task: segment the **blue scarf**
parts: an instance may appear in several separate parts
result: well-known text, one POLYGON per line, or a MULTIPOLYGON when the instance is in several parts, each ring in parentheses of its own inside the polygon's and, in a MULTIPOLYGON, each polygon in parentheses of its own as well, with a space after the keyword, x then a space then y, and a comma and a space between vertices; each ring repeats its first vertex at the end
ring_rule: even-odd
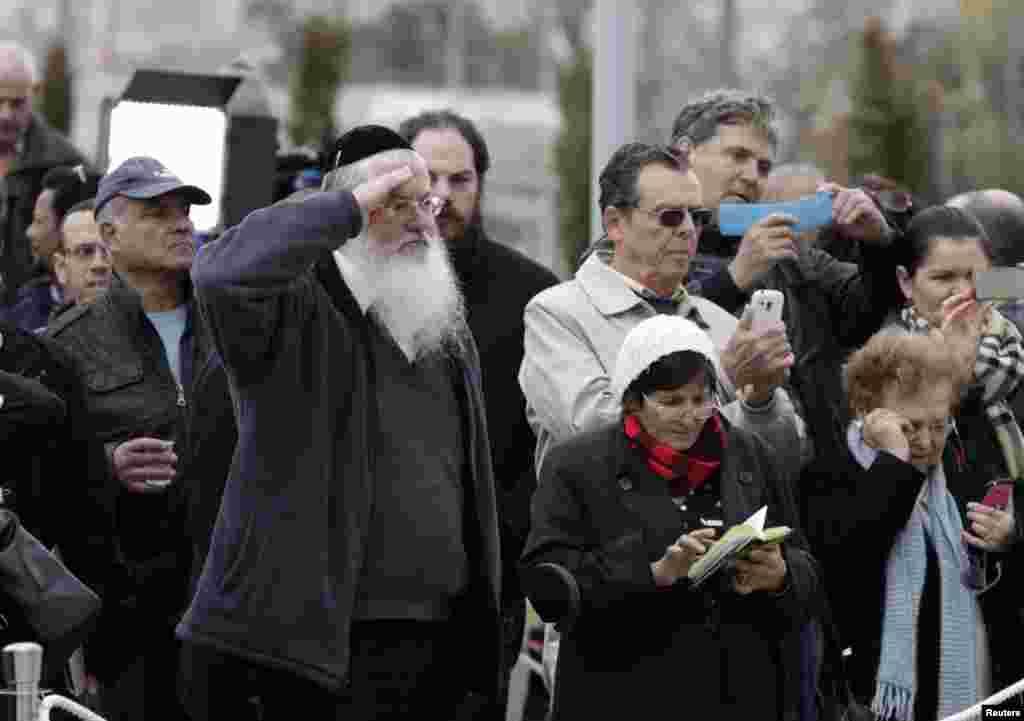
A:
MULTIPOLYGON (((955 500, 947 490, 944 472, 941 463, 933 468, 907 523, 897 535, 887 562, 881 651, 872 710, 882 720, 912 721, 917 686, 916 671, 919 616, 927 566, 927 542, 931 543, 938 557, 941 599, 938 716, 943 719, 978 702, 976 642, 977 600, 975 594, 961 582, 961 572, 967 561, 961 538, 962 522, 955 500)), ((878 453, 864 444, 860 423, 855 421, 847 432, 850 450, 863 467, 870 467, 878 453)))

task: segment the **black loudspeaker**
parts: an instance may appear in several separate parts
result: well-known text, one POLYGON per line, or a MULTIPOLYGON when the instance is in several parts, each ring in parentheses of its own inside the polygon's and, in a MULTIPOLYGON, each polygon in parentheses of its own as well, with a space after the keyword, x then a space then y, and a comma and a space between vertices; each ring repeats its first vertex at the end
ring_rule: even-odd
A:
POLYGON ((278 120, 269 116, 241 115, 229 115, 228 119, 221 221, 224 228, 237 224, 251 211, 271 204, 273 200, 276 165, 278 120))

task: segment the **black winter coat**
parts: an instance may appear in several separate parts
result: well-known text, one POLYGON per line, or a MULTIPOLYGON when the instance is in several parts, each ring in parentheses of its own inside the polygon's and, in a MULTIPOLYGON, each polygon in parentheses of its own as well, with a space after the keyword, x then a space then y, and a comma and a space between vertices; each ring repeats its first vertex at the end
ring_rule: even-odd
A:
MULTIPOLYGON (((502 558, 502 595, 504 601, 523 598, 516 569, 529 529, 529 502, 536 485, 533 450, 536 440, 525 417, 525 401, 517 376, 523 355, 523 312, 527 302, 540 291, 558 282, 558 278, 549 270, 515 250, 490 239, 483 230, 473 226, 450 252, 467 307, 467 320, 479 350, 497 500, 502 558)), ((188 527, 193 544, 192 583, 194 587, 205 560, 237 440, 237 431, 225 368, 216 352, 195 374, 196 397, 190 407, 188 454, 183 472, 188 488, 188 527)))
MULTIPOLYGON (((367 319, 340 274, 332 250, 361 231, 361 213, 351 192, 317 192, 252 212, 243 222, 200 249, 191 272, 199 299, 224 364, 240 420, 238 445, 224 491, 207 558, 190 606, 177 628, 178 638, 304 677, 336 691, 349 683, 349 631, 362 565, 374 490, 372 466, 377 429, 372 347, 367 319)), ((472 579, 456 619, 472 663, 460 673, 466 687, 488 699, 497 692, 501 634, 499 626, 500 570, 495 496, 475 343, 466 331, 457 363, 460 382, 457 386, 467 447, 465 473, 465 532, 472 579)))
MULTIPOLYGON (((570 570, 580 585, 582 601, 578 619, 562 636, 557 667, 554 719, 651 718, 655 717, 793 719, 799 716, 800 653, 799 636, 818 594, 818 571, 798 530, 782 548, 788 569, 786 590, 779 594, 736 595, 722 576, 695 591, 684 580, 667 590, 656 589, 650 567, 682 533, 680 516, 664 480, 650 471, 639 451, 631 449, 619 422, 578 436, 554 448, 542 472, 532 506, 533 526, 522 561, 525 566, 552 561, 570 570)), ((742 521, 765 504, 769 507, 768 524, 797 527, 797 511, 791 487, 778 471, 761 439, 725 422, 728 445, 720 471, 721 497, 726 527, 742 521)), ((531 578, 524 575, 529 597, 531 578)))
POLYGON ((0 304, 11 305, 16 301, 18 288, 32 275, 33 263, 30 245, 25 233, 31 223, 36 200, 42 189, 42 181, 48 171, 57 166, 85 164, 88 160, 63 135, 48 125, 41 115, 34 114, 24 140, 24 151, 4 181, 7 198, 7 213, 0 224, 0 270, 5 285, 0 304))
MULTIPOLYGON (((1024 636, 1024 615, 1021 602, 1024 592, 1024 485, 1019 479, 1014 488, 1013 505, 1016 528, 1016 539, 1008 551, 990 555, 1001 564, 1002 575, 997 584, 980 597, 983 619, 989 629, 989 639, 994 688, 1000 690, 1024 677, 1024 657, 1019 652, 1019 642, 1024 636)), ((971 523, 966 516, 968 502, 981 502, 986 492, 986 484, 995 478, 1008 477, 1004 457, 991 422, 977 401, 968 400, 962 403, 955 417, 955 432, 951 435, 944 452, 944 463, 949 491, 957 501, 965 528, 971 523)))
MULTIPOLYGON (((865 704, 872 700, 880 655, 887 559, 897 534, 906 525, 925 479, 921 471, 883 451, 869 470, 864 471, 847 450, 843 455, 827 459, 819 458, 804 472, 799 483, 803 521, 812 550, 821 565, 826 590, 843 645, 853 651, 846 663, 853 691, 865 704)), ((1020 679, 1024 672, 1019 652, 1019 640, 1024 632, 1020 616, 1020 543, 1007 554, 1002 554, 1003 576, 996 586, 981 596, 982 616, 988 629, 994 686, 997 690, 1020 679)), ((952 439, 947 443, 944 460, 950 491, 956 499, 953 477, 968 468, 955 469, 958 440, 952 439)), ((921 696, 929 696, 928 683, 935 684, 934 678, 922 679, 921 696)), ((1023 502, 1019 488, 1014 498, 1018 510, 1023 502)), ((981 491, 969 500, 981 500, 981 491)))
MULTIPOLYGON (((116 279, 112 288, 92 305, 74 307, 56 318, 48 328, 48 334, 76 358, 84 378, 87 413, 91 429, 104 444, 108 458, 117 444, 142 435, 175 441, 178 458, 185 456, 187 408, 192 398, 192 369, 203 364, 211 348, 192 304, 181 343, 182 379, 180 386, 171 372, 159 333, 145 315, 138 292, 116 279)), ((119 638, 103 646, 108 652, 100 662, 99 672, 105 675, 133 662, 135 652, 144 648, 152 634, 167 637, 185 609, 191 550, 184 532, 185 490, 179 463, 178 476, 163 493, 145 494, 128 493, 112 478, 110 482, 114 503, 113 520, 117 565, 101 621, 100 635, 119 638)))
POLYGON ((4 396, 0 411, 0 486, 4 495, 0 503, 16 512, 25 528, 49 547, 59 546, 66 565, 98 594, 103 595, 113 557, 110 516, 113 500, 109 491, 109 472, 101 444, 94 436, 86 414, 85 393, 79 369, 73 358, 55 343, 0 321, 0 395, 4 396))
POLYGON ((554 273, 517 251, 492 240, 479 228, 471 227, 450 253, 464 294, 467 310, 467 320, 479 350, 494 475, 497 493, 502 557, 502 595, 505 600, 522 599, 522 594, 516 570, 529 530, 530 499, 536 486, 533 450, 537 441, 526 419, 525 399, 518 381, 518 371, 524 355, 524 309, 529 300, 539 292, 560 282, 554 273))

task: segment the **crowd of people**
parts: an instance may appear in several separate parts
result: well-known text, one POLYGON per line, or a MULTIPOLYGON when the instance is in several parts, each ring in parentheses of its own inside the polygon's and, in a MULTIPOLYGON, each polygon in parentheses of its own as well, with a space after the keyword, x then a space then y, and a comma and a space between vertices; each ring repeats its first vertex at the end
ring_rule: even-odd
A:
MULTIPOLYGON (((31 108, 39 81, 29 52, 0 46, 0 268, 0 430, 5 462, 0 501, 103 600, 99 620, 81 649, 75 691, 108 719, 278 721, 303 711, 327 719, 503 719, 530 603, 562 633, 549 719, 647 717, 668 713, 793 721, 834 721, 854 707, 885 721, 928 721, 958 712, 1024 676, 1020 508, 1024 453, 1018 390, 1024 371, 1021 306, 977 299, 978 274, 1024 260, 1024 201, 1006 190, 974 191, 925 209, 876 178, 845 188, 811 165, 780 165, 773 103, 735 88, 713 91, 683 105, 661 144, 627 142, 599 173, 602 232, 567 281, 488 234, 482 208, 492 158, 474 121, 449 110, 425 110, 393 128, 363 124, 338 137, 319 186, 304 187, 199 245, 189 210, 212 196, 174 175, 174 158, 133 157, 101 174, 31 108), (757 546, 699 584, 689 570, 729 530, 763 507, 770 525, 792 529, 784 541, 757 546), (831 223, 807 231, 793 214, 772 213, 732 237, 717 224, 722 204, 788 201, 823 192, 831 199, 831 223), (782 320, 758 322, 750 298, 765 289, 783 298, 782 320)), ((60 667, 46 677, 60 688, 60 667)))

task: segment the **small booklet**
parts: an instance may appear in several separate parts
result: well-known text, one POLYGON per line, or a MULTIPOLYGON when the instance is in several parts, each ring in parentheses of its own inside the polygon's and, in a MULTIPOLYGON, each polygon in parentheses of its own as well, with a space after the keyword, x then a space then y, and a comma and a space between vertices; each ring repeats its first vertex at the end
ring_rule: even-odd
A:
POLYGON ((781 543, 792 531, 787 525, 764 529, 767 513, 767 506, 764 506, 743 522, 732 527, 690 566, 688 577, 695 588, 700 585, 730 560, 741 558, 752 544, 781 543))

